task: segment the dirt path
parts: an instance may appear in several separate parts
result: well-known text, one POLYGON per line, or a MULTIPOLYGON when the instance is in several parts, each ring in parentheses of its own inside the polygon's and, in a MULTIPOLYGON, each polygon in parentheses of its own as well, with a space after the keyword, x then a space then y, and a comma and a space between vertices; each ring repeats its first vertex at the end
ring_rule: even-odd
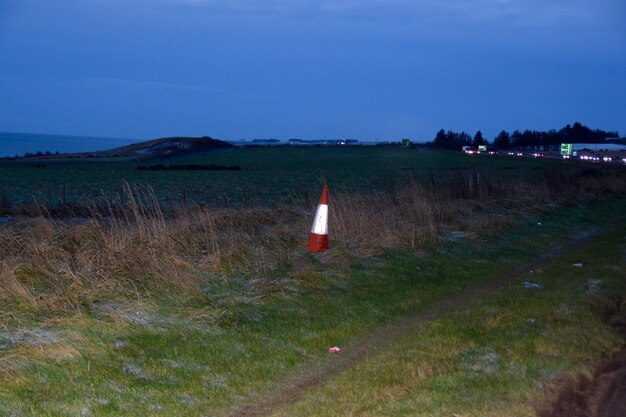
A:
MULTIPOLYGON (((536 408, 538 417, 626 417, 626 344, 619 351, 609 357, 602 360, 591 377, 581 374, 576 375, 568 374, 556 381, 543 404, 539 404, 536 408)), ((626 301, 618 298, 614 309, 607 318, 607 322, 613 326, 626 339, 626 301)))
POLYGON ((501 288, 544 263, 584 243, 604 229, 596 228, 581 233, 568 243, 555 247, 535 260, 524 264, 509 273, 501 275, 482 283, 476 287, 464 289, 459 293, 438 302, 415 315, 399 319, 381 327, 369 334, 355 340, 342 348, 341 354, 324 356, 297 368, 281 381, 270 385, 266 390, 249 399, 247 404, 238 407, 230 413, 228 417, 256 417, 268 415, 278 407, 294 403, 310 390, 324 383, 340 373, 352 367, 361 361, 382 351, 399 339, 416 331, 425 323, 449 314, 463 310, 476 300, 496 292, 501 288))
POLYGON ((549 402, 536 408, 538 417, 622 417, 626 416, 626 348, 622 348, 619 352, 603 361, 598 367, 591 378, 585 375, 566 375, 554 383, 556 390, 549 395, 549 402))

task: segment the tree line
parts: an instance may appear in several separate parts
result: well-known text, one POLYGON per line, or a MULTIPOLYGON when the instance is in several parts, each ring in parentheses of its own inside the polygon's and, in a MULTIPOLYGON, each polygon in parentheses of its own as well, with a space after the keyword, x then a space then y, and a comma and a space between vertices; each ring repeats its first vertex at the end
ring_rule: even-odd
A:
POLYGON ((591 129, 576 121, 573 125, 568 124, 560 130, 538 131, 533 130, 515 131, 510 134, 503 130, 490 142, 484 138, 480 129, 473 137, 464 131, 459 133, 442 129, 438 131, 433 141, 426 144, 437 148, 459 150, 464 146, 476 147, 490 144, 499 149, 514 149, 533 150, 537 149, 548 150, 557 150, 561 143, 603 143, 612 138, 620 138, 617 131, 605 131, 598 129, 591 129))

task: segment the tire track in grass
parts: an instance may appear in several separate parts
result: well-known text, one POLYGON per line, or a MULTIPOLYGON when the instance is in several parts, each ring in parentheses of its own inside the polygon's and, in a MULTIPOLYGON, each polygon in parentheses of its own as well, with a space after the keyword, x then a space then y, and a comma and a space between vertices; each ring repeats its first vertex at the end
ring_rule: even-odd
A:
POLYGON ((340 355, 331 355, 318 358, 298 367, 277 383, 273 383, 263 391, 256 394, 244 405, 235 408, 228 417, 258 417, 270 414, 277 408, 297 402, 304 394, 369 357, 379 353, 402 337, 412 333, 425 323, 435 320, 443 316, 464 310, 473 302, 496 292, 503 286, 509 284, 540 265, 554 259, 583 244, 610 226, 592 228, 578 234, 575 238, 564 244, 556 246, 529 262, 523 264, 508 273, 499 275, 474 287, 465 288, 460 292, 437 302, 416 314, 395 320, 362 337, 357 338, 344 347, 340 355))

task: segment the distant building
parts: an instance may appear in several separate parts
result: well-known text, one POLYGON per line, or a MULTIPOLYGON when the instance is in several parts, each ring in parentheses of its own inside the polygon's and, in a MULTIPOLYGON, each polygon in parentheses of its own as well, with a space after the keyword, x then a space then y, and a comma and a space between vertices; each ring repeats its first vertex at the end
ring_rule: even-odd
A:
POLYGON ((271 145, 280 143, 280 140, 276 139, 253 139, 252 142, 253 144, 264 145, 271 145))
POLYGON ((626 137, 621 137, 623 138, 618 138, 608 139, 607 141, 613 144, 621 144, 626 145, 626 137))
POLYGON ((289 145, 296 146, 351 146, 358 145, 360 141, 353 139, 332 139, 310 140, 306 140, 293 138, 288 140, 289 145))
POLYGON ((601 151, 622 151, 626 150, 626 144, 606 143, 572 143, 572 150, 575 151, 587 150, 596 152, 601 151))

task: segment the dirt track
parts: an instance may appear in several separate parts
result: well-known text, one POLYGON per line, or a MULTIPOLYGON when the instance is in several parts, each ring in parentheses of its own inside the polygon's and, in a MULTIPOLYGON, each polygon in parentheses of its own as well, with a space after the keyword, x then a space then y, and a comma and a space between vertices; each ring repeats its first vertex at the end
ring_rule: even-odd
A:
MULTIPOLYGON (((610 357, 604 359, 596 368, 592 378, 585 375, 566 375, 554 383, 546 402, 537 407, 538 417, 626 417, 626 344, 620 350, 610 357)), ((620 299, 616 301, 615 309, 608 312, 607 321, 626 338, 626 302, 620 299)))
MULTIPOLYGON (((268 387, 266 391, 259 393, 246 404, 238 406, 229 416, 234 417, 256 417, 270 414, 275 408, 296 402, 309 390, 324 383, 336 375, 350 368, 366 358, 379 352, 400 338, 416 331, 425 323, 466 308, 474 301, 496 292, 503 286, 519 278, 524 274, 542 264, 582 244, 603 229, 593 229, 580 234, 573 240, 564 245, 555 247, 540 257, 521 266, 512 272, 487 281, 476 287, 466 289, 459 293, 441 301, 415 315, 400 319, 382 327, 372 333, 354 341, 343 349, 341 355, 331 355, 316 359, 298 368, 283 380, 268 387)), ((626 385, 621 384, 615 392, 615 404, 611 410, 626 406, 626 385)), ((593 416, 590 414, 569 414, 545 414, 540 417, 559 416, 593 416)), ((615 416, 626 417, 626 413, 620 414, 594 414, 594 416, 611 417, 615 416)))

